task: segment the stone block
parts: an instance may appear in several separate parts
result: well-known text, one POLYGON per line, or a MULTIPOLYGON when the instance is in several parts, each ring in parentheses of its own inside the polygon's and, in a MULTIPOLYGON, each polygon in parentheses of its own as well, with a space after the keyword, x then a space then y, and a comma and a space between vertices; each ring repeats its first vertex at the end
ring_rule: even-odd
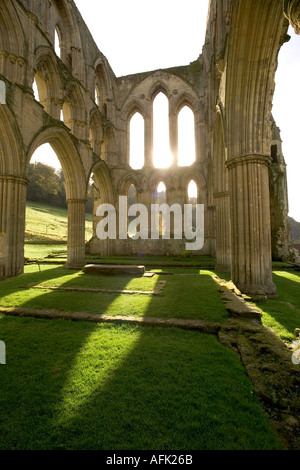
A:
POLYGON ((82 270, 84 273, 93 274, 105 275, 109 276, 122 275, 132 276, 134 277, 143 276, 145 273, 145 266, 137 265, 119 265, 97 264, 90 264, 85 266, 82 270))

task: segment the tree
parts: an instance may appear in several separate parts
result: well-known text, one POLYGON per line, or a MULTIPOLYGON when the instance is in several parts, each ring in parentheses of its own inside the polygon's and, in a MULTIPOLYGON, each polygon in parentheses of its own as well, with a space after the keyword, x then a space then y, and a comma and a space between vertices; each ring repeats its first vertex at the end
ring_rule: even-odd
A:
POLYGON ((60 206, 66 206, 66 198, 63 178, 61 174, 57 174, 55 169, 52 167, 39 162, 29 165, 28 176, 29 182, 27 194, 28 199, 32 201, 43 202, 60 206))
MULTIPOLYGON (((32 201, 48 203, 48 204, 61 207, 67 207, 64 175, 62 169, 56 170, 52 167, 39 162, 29 165, 28 176, 29 182, 27 192, 27 196, 28 200, 32 201)), ((86 211, 92 214, 93 208, 93 197, 92 186, 89 184, 87 192, 87 198, 86 211)))

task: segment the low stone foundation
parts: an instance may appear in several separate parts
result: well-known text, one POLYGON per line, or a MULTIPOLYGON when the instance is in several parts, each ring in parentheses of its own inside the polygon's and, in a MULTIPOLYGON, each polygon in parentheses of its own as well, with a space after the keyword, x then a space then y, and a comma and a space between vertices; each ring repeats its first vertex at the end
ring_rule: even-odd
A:
POLYGON ((142 277, 145 273, 145 266, 129 265, 120 265, 98 264, 90 264, 85 266, 82 270, 84 273, 93 274, 110 275, 108 276, 117 275, 140 276, 142 277))

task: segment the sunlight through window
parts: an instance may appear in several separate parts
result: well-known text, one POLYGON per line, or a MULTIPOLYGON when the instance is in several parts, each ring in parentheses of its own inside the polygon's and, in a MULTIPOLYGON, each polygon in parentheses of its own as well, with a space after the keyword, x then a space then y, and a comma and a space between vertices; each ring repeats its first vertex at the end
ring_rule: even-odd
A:
POLYGON ((55 30, 54 43, 54 47, 56 55, 60 58, 61 58, 61 47, 60 32, 58 27, 56 27, 55 30))
MULTIPOLYGON (((156 203, 161 205, 167 203, 166 187, 164 183, 160 182, 157 188, 157 194, 156 203)), ((160 211, 159 216, 159 232, 160 236, 164 236, 166 232, 166 228, 165 221, 162 216, 162 214, 160 211)))
POLYGON ((100 101, 100 91, 98 86, 96 84, 95 89, 95 95, 94 100, 95 98, 95 102, 99 107, 100 101))
POLYGON ((196 204, 197 200, 197 196, 198 192, 197 186, 194 180, 191 180, 188 186, 188 195, 189 203, 194 203, 194 199, 196 204))
POLYGON ((198 189, 196 184, 194 180, 191 180, 188 186, 188 203, 193 205, 192 214, 192 227, 195 228, 196 226, 196 208, 198 193, 198 189))
POLYGON ((157 188, 157 203, 162 204, 162 203, 166 203, 166 187, 164 183, 162 182, 160 182, 157 188))
POLYGON ((169 109, 168 100, 166 96, 161 92, 156 97, 153 103, 153 164, 155 168, 166 168, 170 166, 172 162, 172 158, 170 149, 169 132, 169 109))
POLYGON ((32 87, 34 95, 34 97, 36 101, 40 101, 39 93, 36 80, 35 77, 33 83, 32 87))
MULTIPOLYGON (((128 190, 128 207, 129 207, 136 204, 137 202, 136 188, 135 187, 133 184, 131 184, 128 190)), ((130 223, 135 219, 135 216, 128 216, 128 235, 131 239, 135 235, 137 231, 135 225, 130 223)))
POLYGON ((140 113, 136 112, 133 116, 130 121, 130 154, 129 163, 132 169, 141 169, 144 165, 144 119, 140 113))
POLYGON ((195 134, 194 113, 188 106, 184 106, 180 112, 178 116, 178 166, 188 166, 195 162, 195 134))

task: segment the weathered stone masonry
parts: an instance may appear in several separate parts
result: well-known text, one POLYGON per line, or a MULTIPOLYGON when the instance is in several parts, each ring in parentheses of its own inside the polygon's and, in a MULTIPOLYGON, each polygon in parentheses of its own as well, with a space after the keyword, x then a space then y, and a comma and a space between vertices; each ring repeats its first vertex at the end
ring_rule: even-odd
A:
MULTIPOLYGON (((0 6, 0 278, 21 274, 24 262, 24 238, 27 171, 31 156, 40 145, 49 142, 57 154, 65 174, 69 221, 67 266, 80 268, 84 263, 84 210, 88 180, 94 175, 95 208, 102 202, 117 205, 119 195, 127 195, 130 184, 135 186, 138 201, 149 207, 154 202, 158 183, 162 181, 166 185, 168 203, 186 204, 188 183, 192 180, 198 185, 198 202, 205 204, 205 244, 200 253, 216 255, 218 271, 231 271, 233 280, 241 290, 251 294, 262 292, 270 296, 277 294, 272 280, 271 255, 279 258, 292 256, 288 237, 286 176, 279 132, 271 116, 274 81, 279 49, 286 40, 289 21, 299 34, 300 0, 210 0, 206 39, 201 55, 189 65, 117 78, 107 60, 99 50, 72 0, 2 0, 0 6), (160 91, 168 98, 170 142, 173 159, 170 169, 156 169, 153 164, 153 101, 160 91), (189 167, 178 166, 178 114, 185 105, 194 112, 196 159, 189 167), (129 121, 137 111, 144 118, 144 167, 134 171, 129 164, 129 121), (34 79, 39 90, 39 102, 33 92, 34 79), (59 40, 60 54, 55 43, 55 31, 59 40)), ((184 240, 115 240, 100 241, 95 235, 87 247, 91 252, 100 254, 167 253, 184 253, 184 240)))

